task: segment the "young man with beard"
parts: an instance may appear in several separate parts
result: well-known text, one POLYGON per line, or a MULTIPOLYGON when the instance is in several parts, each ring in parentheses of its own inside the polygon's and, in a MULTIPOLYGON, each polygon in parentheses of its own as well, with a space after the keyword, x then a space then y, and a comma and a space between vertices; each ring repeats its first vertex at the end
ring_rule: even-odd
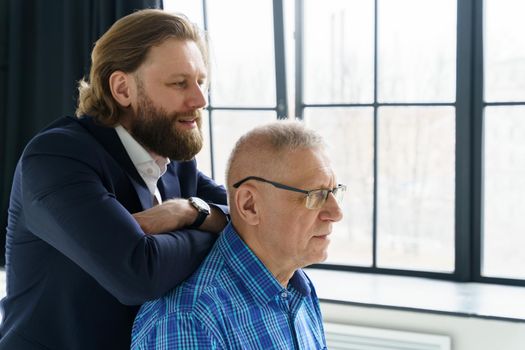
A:
POLYGON ((138 314, 133 329, 132 350, 183 349, 187 350, 212 349, 326 349, 326 345, 319 303, 314 287, 301 267, 326 260, 332 224, 343 218, 339 204, 346 189, 345 185, 338 184, 322 139, 317 133, 298 122, 274 122, 257 128, 244 135, 237 143, 230 158, 227 170, 227 181, 231 220, 203 263, 192 276, 164 297, 144 304, 138 314))
POLYGON ((77 118, 68 117, 57 120, 29 142, 17 166, 12 187, 6 245, 7 297, 2 301, 3 321, 0 330, 0 349, 129 349, 132 323, 140 305, 150 299, 158 298, 190 275, 200 263, 225 225, 227 212, 225 190, 197 170, 194 157, 202 145, 200 110, 206 105, 207 53, 202 33, 182 16, 171 15, 159 10, 142 10, 117 21, 97 42, 93 50, 89 82, 81 81, 77 118))

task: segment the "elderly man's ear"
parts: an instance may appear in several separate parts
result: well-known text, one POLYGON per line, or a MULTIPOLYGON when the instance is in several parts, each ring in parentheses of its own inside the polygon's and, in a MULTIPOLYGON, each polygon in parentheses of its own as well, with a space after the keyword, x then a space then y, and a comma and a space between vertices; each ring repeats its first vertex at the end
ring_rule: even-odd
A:
POLYGON ((246 224, 251 225, 257 225, 259 222, 259 213, 257 204, 256 199, 258 194, 255 188, 249 185, 246 185, 239 188, 236 192, 235 199, 235 203, 238 213, 240 217, 246 224))

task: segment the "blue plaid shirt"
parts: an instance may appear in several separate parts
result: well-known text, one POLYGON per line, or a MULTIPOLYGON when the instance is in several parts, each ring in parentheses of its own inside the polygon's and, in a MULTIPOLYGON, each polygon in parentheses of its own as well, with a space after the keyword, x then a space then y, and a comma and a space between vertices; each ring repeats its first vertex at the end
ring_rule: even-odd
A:
POLYGON ((148 302, 142 306, 135 320, 132 333, 132 349, 287 349, 326 349, 324 332, 318 298, 310 281, 302 270, 296 271, 290 281, 287 289, 283 288, 269 271, 241 239, 230 224, 225 229, 212 250, 201 266, 189 279, 162 298, 148 302))

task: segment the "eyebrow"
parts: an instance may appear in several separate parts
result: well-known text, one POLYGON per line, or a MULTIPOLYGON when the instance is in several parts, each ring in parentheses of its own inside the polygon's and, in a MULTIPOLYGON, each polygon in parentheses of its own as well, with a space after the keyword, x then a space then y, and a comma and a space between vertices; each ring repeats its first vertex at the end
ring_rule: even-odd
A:
POLYGON ((341 183, 337 181, 332 181, 333 179, 329 180, 328 182, 322 181, 322 185, 319 180, 320 179, 314 179, 311 177, 301 178, 301 183, 305 188, 307 187, 313 189, 331 189, 336 187, 341 183))
MULTIPOLYGON (((195 75, 191 74, 181 73, 174 73, 167 76, 167 79, 184 78, 191 78, 195 75)), ((202 74, 197 77, 200 79, 207 79, 207 74, 202 74)))

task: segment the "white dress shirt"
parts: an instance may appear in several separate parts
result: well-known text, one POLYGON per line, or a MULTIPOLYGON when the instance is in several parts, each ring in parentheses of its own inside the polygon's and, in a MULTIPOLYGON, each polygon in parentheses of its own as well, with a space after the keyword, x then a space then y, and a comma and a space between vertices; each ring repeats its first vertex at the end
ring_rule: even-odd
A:
POLYGON ((129 132, 122 125, 117 125, 115 129, 122 143, 134 165, 147 186, 150 192, 154 197, 158 204, 162 203, 160 193, 157 187, 157 183, 160 177, 165 173, 170 160, 147 150, 133 138, 129 132))

